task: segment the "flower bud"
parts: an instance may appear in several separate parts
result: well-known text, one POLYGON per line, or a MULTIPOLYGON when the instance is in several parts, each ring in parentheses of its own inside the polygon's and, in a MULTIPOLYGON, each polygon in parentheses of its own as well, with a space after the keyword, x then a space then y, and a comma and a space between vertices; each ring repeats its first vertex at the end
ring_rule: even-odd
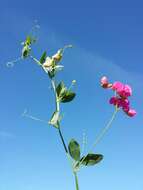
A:
POLYGON ((51 57, 55 60, 54 61, 58 62, 61 61, 63 55, 62 54, 62 50, 58 50, 58 52, 54 55, 51 57))
POLYGON ((73 79, 72 84, 75 84, 76 82, 76 80, 74 80, 73 79))
POLYGON ((22 50, 22 58, 27 58, 30 54, 31 48, 27 45, 25 45, 22 50))
POLYGON ((103 76, 100 81, 101 82, 101 86, 104 88, 111 88, 112 86, 113 85, 109 83, 107 77, 105 76, 103 76))
POLYGON ((133 109, 129 109, 129 111, 127 113, 128 116, 132 117, 136 115, 136 111, 133 109))

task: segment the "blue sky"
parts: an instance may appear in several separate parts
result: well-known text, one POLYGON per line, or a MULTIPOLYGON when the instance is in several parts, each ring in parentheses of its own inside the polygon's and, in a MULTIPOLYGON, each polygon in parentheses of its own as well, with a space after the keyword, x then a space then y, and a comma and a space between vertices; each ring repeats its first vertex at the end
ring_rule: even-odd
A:
POLYGON ((74 79, 78 80, 75 89, 77 96, 73 102, 62 106, 64 114, 64 118, 62 122, 62 130, 65 136, 67 142, 73 137, 82 143, 82 135, 84 131, 87 136, 88 148, 95 139, 98 133, 105 125, 111 116, 114 108, 107 103, 112 94, 110 91, 106 91, 100 88, 99 81, 101 76, 106 75, 112 81, 119 80, 132 86, 134 95, 130 98, 132 107, 136 109, 138 113, 135 118, 128 118, 124 113, 120 112, 108 134, 104 137, 103 141, 98 144, 95 151, 104 155, 104 160, 97 166, 81 170, 79 174, 80 188, 82 190, 92 189, 111 190, 129 190, 142 189, 143 185, 143 168, 142 164, 143 156, 142 148, 143 144, 142 136, 143 132, 143 106, 142 76, 143 66, 143 26, 142 22, 143 18, 143 3, 140 1, 104 1, 77 1, 66 2, 46 1, 18 1, 14 0, 10 2, 6 1, 1 1, 0 12, 0 22, 1 26, 0 45, 1 52, 0 61, 0 85, 1 89, 0 98, 1 111, 0 120, 0 190, 45 190, 49 189, 56 190, 74 190, 74 181, 69 164, 66 158, 57 133, 55 129, 42 123, 21 117, 25 108, 33 115, 48 121, 54 108, 53 95, 50 89, 50 83, 47 76, 33 62, 29 60, 21 62, 9 70, 6 66, 6 62, 14 59, 20 55, 21 48, 20 43, 24 40, 35 19, 40 23, 39 39, 37 45, 34 49, 35 56, 39 57, 45 49, 51 55, 66 44, 73 44, 74 48, 66 51, 63 61, 64 71, 58 74, 58 80, 64 80, 67 85, 74 79))

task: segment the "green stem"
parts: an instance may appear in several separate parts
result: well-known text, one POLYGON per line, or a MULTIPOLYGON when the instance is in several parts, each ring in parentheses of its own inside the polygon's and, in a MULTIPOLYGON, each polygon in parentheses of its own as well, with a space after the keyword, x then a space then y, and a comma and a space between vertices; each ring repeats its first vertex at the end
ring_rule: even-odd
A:
POLYGON ((74 172, 75 180, 76 190, 79 190, 78 177, 76 172, 74 172))
MULTIPOLYGON (((119 109, 118 110, 117 106, 111 118, 107 124, 103 129, 99 135, 98 137, 97 135, 97 138, 89 152, 89 153, 92 152, 93 149, 99 142, 104 136, 105 134, 109 129, 112 125, 113 120, 114 120, 117 113, 119 109)), ((81 160, 79 164, 79 168, 80 167, 83 161, 84 161, 86 157, 85 155, 84 159, 81 160)))
MULTIPOLYGON (((56 111, 60 112, 60 106, 57 93, 56 90, 55 80, 54 82, 53 78, 51 81, 53 90, 54 90, 55 97, 56 111)), ((61 139, 63 146, 65 150, 66 154, 68 154, 68 150, 63 136, 60 128, 60 124, 59 123, 59 128, 58 129, 59 135, 61 139)))
POLYGON ((51 81, 53 90, 54 90, 55 97, 56 111, 58 111, 59 113, 60 109, 60 106, 57 94, 56 89, 55 81, 52 79, 51 81))
POLYGON ((68 154, 68 150, 65 143, 64 138, 63 136, 60 128, 58 128, 58 131, 63 145, 64 149, 66 153, 67 154, 68 154))
MULTIPOLYGON (((59 126, 58 130, 60 138, 62 142, 62 144, 63 146, 68 159, 71 164, 73 173, 75 177, 76 190, 79 190, 78 179, 77 174, 74 170, 73 165, 73 163, 69 154, 68 149, 65 142, 63 135, 60 128, 60 123, 59 126)), ((56 111, 60 112, 60 105, 57 94, 56 89, 55 81, 52 79, 51 81, 53 90, 54 90, 55 97, 56 111)))
POLYGON ((104 136, 105 134, 109 129, 112 125, 113 120, 114 120, 116 115, 118 111, 118 108, 116 108, 111 118, 105 127, 104 129, 103 127, 103 129, 97 138, 92 147, 91 152, 92 150, 99 142, 100 140, 101 142, 101 140, 104 136))
POLYGON ((43 66, 42 65, 39 61, 40 60, 38 60, 34 57, 31 55, 30 54, 30 58, 36 62, 39 66, 43 66))

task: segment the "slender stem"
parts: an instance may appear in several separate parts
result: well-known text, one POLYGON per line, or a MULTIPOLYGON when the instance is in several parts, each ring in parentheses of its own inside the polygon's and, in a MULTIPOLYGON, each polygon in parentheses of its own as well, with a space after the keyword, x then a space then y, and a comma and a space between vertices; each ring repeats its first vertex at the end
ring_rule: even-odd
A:
MULTIPOLYGON (((117 113, 119 109, 116 107, 115 111, 114 111, 112 116, 108 123, 107 124, 103 129, 97 138, 89 152, 89 153, 92 152, 93 148, 95 148, 95 147, 104 136, 105 134, 109 129, 112 125, 111 125, 113 121, 114 120, 117 113)), ((85 160, 86 156, 79 162, 79 168, 84 160, 85 160)))
POLYGON ((65 143, 64 138, 60 129, 61 128, 58 129, 61 140, 65 151, 68 159, 72 167, 72 171, 75 177, 76 190, 79 190, 78 179, 77 174, 74 170, 73 163, 69 154, 67 147, 65 143))
POLYGON ((52 79, 51 81, 53 90, 54 90, 55 97, 56 111, 58 111, 59 113, 60 109, 60 106, 57 94, 56 89, 55 81, 52 79))
MULTIPOLYGON (((79 190, 78 179, 77 174, 74 170, 73 163, 69 154, 65 141, 62 133, 60 128, 60 124, 59 123, 59 128, 58 129, 59 135, 61 140, 66 154, 68 159, 71 164, 72 168, 72 171, 75 177, 76 190, 79 190)), ((51 81, 53 90, 54 90, 55 97, 56 111, 60 112, 60 105, 57 94, 56 89, 55 81, 52 79, 51 81)))
POLYGON ((75 180, 76 190, 79 190, 78 177, 76 172, 74 172, 75 180))
MULTIPOLYGON (((60 109, 60 104, 59 103, 57 94, 56 89, 55 81, 52 79, 51 81, 53 90, 54 90, 55 97, 56 111, 58 111, 59 113, 60 109)), ((59 123, 59 128, 58 129, 59 135, 61 139, 62 143, 66 153, 68 154, 68 150, 63 136, 60 128, 60 124, 59 123)))
POLYGON ((91 150, 92 152, 92 149, 100 142, 98 141, 102 141, 101 140, 104 136, 105 134, 109 129, 112 125, 113 120, 114 120, 116 115, 118 111, 118 109, 117 107, 113 113, 112 117, 111 118, 105 127, 104 129, 103 127, 103 129, 97 138, 92 147, 91 150))
POLYGON ((43 66, 42 65, 36 58, 31 55, 30 54, 30 58, 36 62, 39 66, 43 66))
POLYGON ((66 153, 68 154, 68 150, 65 143, 62 133, 60 128, 58 128, 58 130, 62 143, 66 153))
POLYGON ((69 154, 65 141, 61 131, 60 126, 58 130, 59 131, 59 135, 63 145, 65 152, 71 166, 71 168, 74 174, 74 169, 73 162, 69 154))
MULTIPOLYGON (((59 112, 60 111, 60 107, 57 94, 56 90, 55 81, 52 79, 51 81, 55 96, 56 112, 57 110, 59 112)), ((68 153, 68 149, 67 149, 65 141, 61 131, 60 126, 59 126, 58 130, 62 143, 66 153, 68 153)))

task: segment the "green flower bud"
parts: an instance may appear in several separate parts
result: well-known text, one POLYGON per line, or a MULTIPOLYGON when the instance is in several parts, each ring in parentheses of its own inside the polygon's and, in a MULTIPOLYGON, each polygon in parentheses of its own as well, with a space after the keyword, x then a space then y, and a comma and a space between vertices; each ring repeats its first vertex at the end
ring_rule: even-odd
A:
POLYGON ((73 86, 76 82, 76 80, 73 80, 72 82, 73 86))
POLYGON ((56 54, 51 57, 57 62, 61 61, 63 54, 62 53, 63 51, 62 50, 58 50, 56 54))

